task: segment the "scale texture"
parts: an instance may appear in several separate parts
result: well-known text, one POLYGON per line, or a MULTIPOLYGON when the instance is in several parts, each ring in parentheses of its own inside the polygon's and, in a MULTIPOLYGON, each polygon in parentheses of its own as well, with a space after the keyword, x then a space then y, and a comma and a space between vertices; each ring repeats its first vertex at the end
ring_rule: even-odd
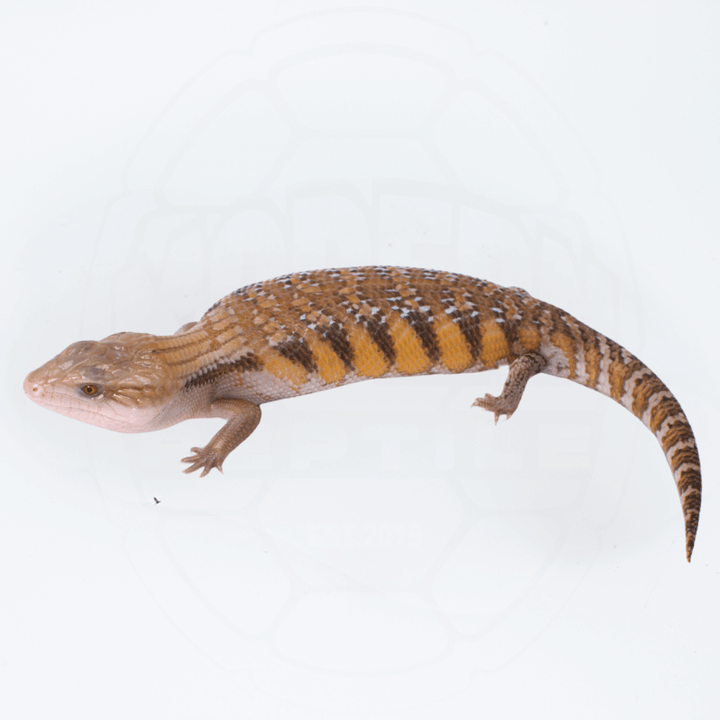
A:
POLYGON ((160 429, 193 417, 222 417, 228 421, 204 448, 193 448, 186 471, 220 469, 226 456, 253 432, 260 419, 260 404, 369 379, 427 374, 476 372, 509 365, 508 378, 499 397, 487 395, 473 403, 495 414, 510 417, 517 407, 529 378, 540 372, 566 378, 604 394, 626 407, 656 435, 673 473, 685 518, 687 559, 691 559, 701 503, 701 478, 698 452, 691 426, 673 394, 643 362, 614 342, 558 308, 534 298, 524 291, 453 273, 398 267, 358 267, 297 273, 243 287, 214 304, 198 322, 183 326, 174 336, 120 333, 101 340, 76 342, 25 379, 25 391, 36 403, 71 417, 121 432, 141 432, 160 429))

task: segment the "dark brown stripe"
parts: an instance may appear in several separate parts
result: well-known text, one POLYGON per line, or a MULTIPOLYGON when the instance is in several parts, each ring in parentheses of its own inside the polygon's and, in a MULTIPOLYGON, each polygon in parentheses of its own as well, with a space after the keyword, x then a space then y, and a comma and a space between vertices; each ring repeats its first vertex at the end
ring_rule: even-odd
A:
POLYGON ((687 471, 694 476, 693 481, 688 483, 692 487, 699 491, 691 493, 685 497, 683 504, 683 509, 685 517, 686 541, 686 552, 688 561, 690 560, 697 532, 701 504, 700 489, 700 478, 699 471, 687 471))
POLYGON ((470 311, 462 311, 455 309, 447 315, 455 322, 462 333, 467 343, 473 362, 477 360, 482 351, 482 332, 478 321, 481 315, 472 316, 470 311))
POLYGON ((350 370, 354 368, 354 352, 346 330, 341 324, 333 323, 323 330, 321 334, 322 339, 328 342, 334 351, 342 361, 346 368, 350 370))
POLYGON ((626 393, 626 384, 630 374, 629 369, 625 363, 622 351, 622 347, 613 341, 608 340, 609 349, 608 380, 610 388, 610 397, 619 402, 626 393))
POLYGON ((673 470, 679 467, 684 463, 690 463, 697 464, 698 460, 698 455, 696 449, 693 447, 686 447, 675 451, 671 457, 670 463, 673 470))
POLYGON ((262 369, 262 363, 258 357, 252 354, 248 354, 232 362, 220 364, 212 369, 203 369, 195 376, 187 380, 183 386, 183 390, 185 391, 214 382, 224 375, 236 372, 255 371, 262 369))
POLYGON ((652 432, 657 432, 667 418, 682 413, 680 407, 674 397, 665 397, 656 404, 650 413, 650 428, 652 432))
POLYGON ((280 344, 276 345, 274 349, 284 357, 293 362, 302 366, 308 373, 317 372, 318 369, 310 347, 300 336, 291 336, 288 340, 280 344))
POLYGON ((682 420, 678 420, 668 424, 666 431, 661 440, 663 450, 666 454, 673 446, 679 442, 693 438, 692 432, 688 424, 682 420))
POLYGON ((524 354, 525 350, 522 346, 519 346, 519 333, 520 323, 512 320, 507 320, 499 325, 503 329, 510 353, 508 360, 510 364, 518 355, 518 349, 520 354, 524 354))
MULTIPOLYGON (((677 487, 680 494, 684 493, 687 489, 691 488, 700 490, 701 484, 699 465, 696 467, 686 467, 680 474, 680 478, 677 483, 677 487)), ((687 497, 685 504, 691 504, 691 498, 696 496, 694 494, 687 497)), ((700 494, 698 491, 696 504, 699 508, 700 502, 700 494)), ((695 464, 697 464, 697 458, 696 456, 695 464)))
POLYGON ((683 505, 685 509, 695 509, 699 510, 701 503, 701 478, 699 465, 696 467, 687 467, 681 473, 681 477, 677 484, 679 493, 682 493, 691 488, 698 491, 687 496, 683 505))
POLYGON ((410 325, 419 338, 427 356, 433 365, 440 361, 441 354, 435 330, 425 314, 415 311, 410 311, 404 318, 410 325))
MULTIPOLYGON (((511 318, 515 315, 521 316, 525 320, 529 319, 523 315, 525 311, 521 303, 516 303, 519 299, 516 295, 512 297, 507 297, 507 290, 503 288, 492 293, 487 300, 487 306, 484 310, 490 309, 490 317, 495 320, 499 328, 503 331, 507 344, 509 352, 508 362, 512 362, 517 357, 525 353, 527 349, 519 341, 520 321, 511 318)), ((482 316, 468 317, 471 323, 478 325, 482 316)), ((475 297, 475 302, 483 303, 483 297, 475 297)), ((488 315, 483 314, 482 318, 487 319, 488 315)), ((466 295, 466 299, 471 299, 466 295)))
POLYGON ((581 339, 585 365, 585 372, 588 376, 587 387, 595 390, 599 378, 602 355, 600 347, 599 335, 595 332, 589 331, 589 328, 580 324, 578 328, 581 339))
POLYGON ((389 366, 393 366, 396 360, 396 351, 386 323, 383 323, 373 316, 361 318, 372 339, 381 351, 388 362, 389 366))
POLYGON ((657 393, 666 389, 663 383, 654 374, 649 374, 636 379, 635 383, 635 387, 632 391, 633 400, 632 405, 632 413, 640 419, 647 409, 647 408, 652 397, 657 393))

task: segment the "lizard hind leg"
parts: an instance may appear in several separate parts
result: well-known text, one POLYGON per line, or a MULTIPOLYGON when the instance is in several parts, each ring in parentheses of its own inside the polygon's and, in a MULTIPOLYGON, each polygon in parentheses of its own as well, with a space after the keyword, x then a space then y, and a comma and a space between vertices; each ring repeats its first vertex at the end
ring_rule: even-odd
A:
POLYGON ((473 404, 494 413, 495 423, 499 420, 500 416, 504 414, 509 419, 517 408, 529 379, 543 370, 548 363, 543 356, 538 353, 528 353, 517 358, 510 364, 508 376, 505 382, 501 395, 497 397, 489 394, 475 400, 473 404))

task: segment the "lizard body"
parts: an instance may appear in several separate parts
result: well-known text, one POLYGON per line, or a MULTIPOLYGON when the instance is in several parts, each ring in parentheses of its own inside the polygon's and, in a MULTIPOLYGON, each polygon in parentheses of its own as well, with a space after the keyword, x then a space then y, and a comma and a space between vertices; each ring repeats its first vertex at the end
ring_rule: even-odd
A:
POLYGON ((83 421, 122 432, 141 432, 161 429, 190 418, 221 417, 228 421, 204 448, 193 448, 185 471, 220 469, 226 456, 253 432, 260 419, 260 404, 369 379, 424 374, 478 372, 509 364, 509 373, 500 397, 486 395, 473 403, 495 414, 511 417, 531 376, 541 372, 572 380, 614 399, 638 417, 658 438, 673 473, 685 518, 687 559, 691 558, 701 501, 701 479, 698 453, 690 424, 673 394, 643 362, 614 342, 558 308, 534 298, 520 288, 508 288, 454 273, 395 267, 358 267, 297 273, 243 287, 215 303, 198 322, 185 325, 172 336, 119 332, 100 341, 82 341, 74 344, 28 376, 23 387, 30 398, 42 406, 83 421))

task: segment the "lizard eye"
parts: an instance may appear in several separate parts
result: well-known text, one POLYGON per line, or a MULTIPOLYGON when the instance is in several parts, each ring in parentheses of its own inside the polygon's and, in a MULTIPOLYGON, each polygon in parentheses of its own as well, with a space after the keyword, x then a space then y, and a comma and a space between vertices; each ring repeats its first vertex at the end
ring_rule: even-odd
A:
POLYGON ((100 389, 98 385, 92 384, 84 384, 80 389, 83 394, 87 396, 96 396, 100 394, 100 389))

